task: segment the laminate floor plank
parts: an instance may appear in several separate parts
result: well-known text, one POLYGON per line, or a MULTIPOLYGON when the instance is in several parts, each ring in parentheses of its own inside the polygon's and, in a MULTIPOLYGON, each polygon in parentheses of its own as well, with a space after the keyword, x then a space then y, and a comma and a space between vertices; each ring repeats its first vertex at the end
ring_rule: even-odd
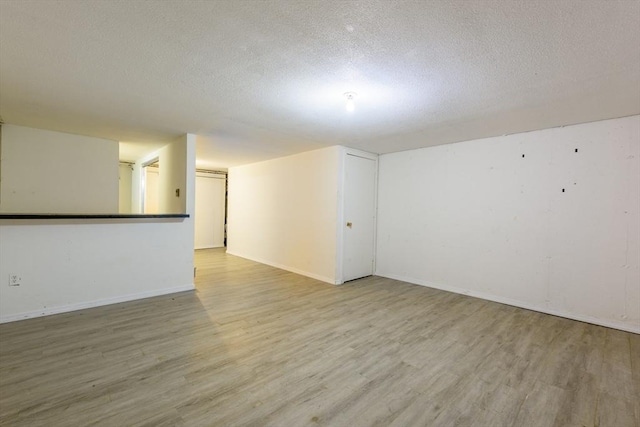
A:
POLYGON ((640 336, 602 327, 379 277, 364 278, 338 287, 227 254, 221 249, 196 251, 197 290, 0 325, 0 425, 5 426, 390 426, 531 426, 640 427, 640 336))

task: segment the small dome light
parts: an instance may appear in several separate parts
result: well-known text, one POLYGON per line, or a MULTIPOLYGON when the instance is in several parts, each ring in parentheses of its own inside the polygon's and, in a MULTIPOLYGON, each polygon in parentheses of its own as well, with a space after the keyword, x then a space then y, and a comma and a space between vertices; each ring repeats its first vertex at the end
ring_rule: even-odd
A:
POLYGON ((357 93, 353 92, 347 92, 343 94, 347 101, 346 102, 346 110, 349 112, 353 112, 355 108, 355 103, 354 101, 357 96, 357 93))

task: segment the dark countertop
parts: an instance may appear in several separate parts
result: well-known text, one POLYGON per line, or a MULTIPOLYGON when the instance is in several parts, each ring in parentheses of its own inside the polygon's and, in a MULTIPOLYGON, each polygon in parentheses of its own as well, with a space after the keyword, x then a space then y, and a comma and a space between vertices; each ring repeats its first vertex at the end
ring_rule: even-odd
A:
POLYGON ((0 213, 0 219, 36 219, 40 220, 45 219, 157 219, 180 218, 189 218, 190 214, 121 214, 117 213, 111 214, 77 214, 55 213, 42 213, 38 214, 20 213, 0 213))

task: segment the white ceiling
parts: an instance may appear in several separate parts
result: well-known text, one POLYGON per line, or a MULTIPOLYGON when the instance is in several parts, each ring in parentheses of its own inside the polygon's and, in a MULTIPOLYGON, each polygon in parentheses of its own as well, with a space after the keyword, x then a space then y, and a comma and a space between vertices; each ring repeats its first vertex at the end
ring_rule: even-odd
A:
POLYGON ((0 5, 0 113, 5 122, 157 146, 187 132, 197 134, 199 166, 226 167, 337 144, 382 153, 640 113, 640 1, 541 0, 379 1, 305 0, 255 1, 132 1, 55 1, 1 0, 0 5), (356 112, 346 113, 343 92, 357 91, 356 112))

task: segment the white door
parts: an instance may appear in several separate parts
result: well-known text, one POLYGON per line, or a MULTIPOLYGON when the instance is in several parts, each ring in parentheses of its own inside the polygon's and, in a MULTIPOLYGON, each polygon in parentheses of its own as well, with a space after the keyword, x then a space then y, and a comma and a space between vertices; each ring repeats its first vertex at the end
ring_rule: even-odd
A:
POLYGON ((344 214, 344 224, 343 269, 343 281, 351 280, 372 275, 373 274, 374 254, 375 217, 377 161, 367 158, 360 157, 347 153, 345 161, 344 214))
POLYGON ((159 168, 148 166, 144 168, 145 177, 144 186, 144 214, 159 214, 159 191, 160 187, 159 182, 159 168))
POLYGON ((195 197, 195 249, 211 248, 224 246, 225 203, 225 189, 226 179, 225 175, 202 173, 196 176, 195 197))

